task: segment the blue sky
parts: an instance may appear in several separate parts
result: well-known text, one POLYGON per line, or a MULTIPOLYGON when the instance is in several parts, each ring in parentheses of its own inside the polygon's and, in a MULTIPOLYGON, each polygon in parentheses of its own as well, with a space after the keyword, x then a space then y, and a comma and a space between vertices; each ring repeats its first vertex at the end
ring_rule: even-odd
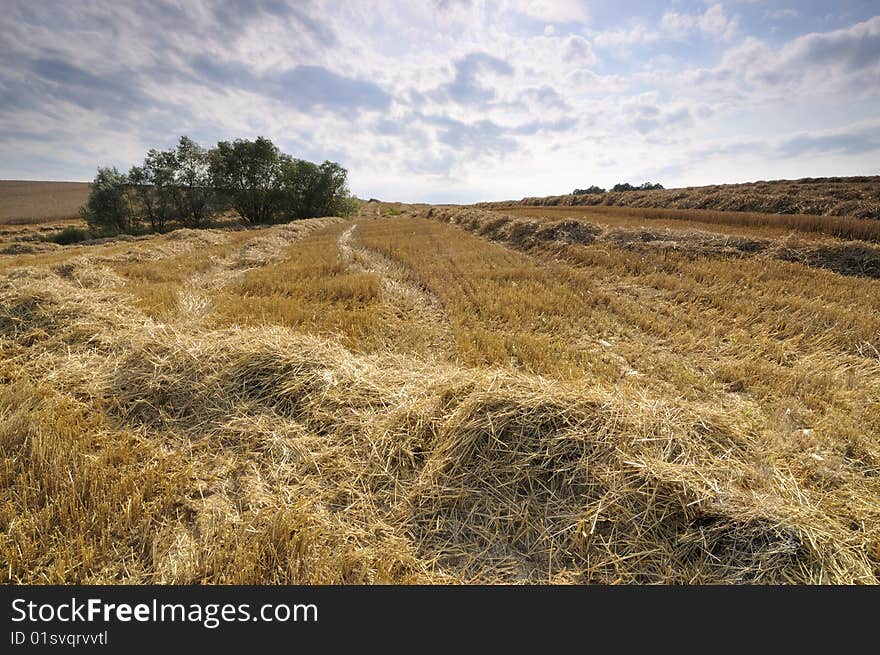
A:
POLYGON ((132 166, 151 147, 169 147, 184 133, 209 146, 224 138, 267 136, 296 157, 337 161, 350 170, 350 187, 358 196, 409 201, 462 202, 561 193, 592 184, 658 181, 668 187, 779 178, 880 173, 880 5, 875 1, 715 1, 436 0, 432 2, 336 2, 265 0, 59 2, 6 0, 0 19, 0 179, 90 180, 98 165, 132 166))

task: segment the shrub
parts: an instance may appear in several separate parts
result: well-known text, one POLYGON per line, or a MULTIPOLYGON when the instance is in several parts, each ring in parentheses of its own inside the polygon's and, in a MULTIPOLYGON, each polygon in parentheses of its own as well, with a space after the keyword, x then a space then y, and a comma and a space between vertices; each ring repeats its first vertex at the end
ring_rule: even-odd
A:
POLYGON ((90 194, 85 206, 79 212, 87 223, 92 233, 114 233, 131 231, 133 226, 133 210, 126 193, 128 185, 127 177, 121 173, 115 168, 99 168, 91 187, 90 194))
POLYGON ((141 166, 133 166, 126 176, 114 168, 99 168, 87 205, 81 212, 94 233, 136 232, 147 222, 151 231, 163 231, 171 221, 187 227, 201 227, 215 214, 228 206, 233 207, 245 222, 260 223, 353 213, 358 205, 346 186, 347 171, 337 163, 326 161, 320 165, 291 157, 265 137, 249 140, 221 141, 212 150, 206 150, 186 136, 181 136, 175 149, 149 151, 141 166))
POLYGON ((41 241, 52 242, 61 245, 68 245, 88 240, 92 237, 88 230, 74 226, 66 226, 63 230, 41 237, 41 241))
POLYGON ((585 189, 575 189, 572 193, 572 195, 584 195, 601 194, 606 192, 606 189, 593 185, 585 189))
POLYGON ((284 154, 268 139, 260 137, 254 141, 239 139, 232 143, 222 142, 209 154, 213 185, 224 193, 238 213, 247 221, 253 223, 267 223, 282 218, 289 220, 332 215, 346 215, 356 208, 346 186, 347 171, 337 163, 326 161, 320 165, 284 154))
POLYGON ((611 190, 615 192, 624 192, 638 190, 660 190, 664 188, 660 183, 653 184, 649 182, 645 182, 640 185, 636 186, 626 183, 619 183, 614 185, 611 190))

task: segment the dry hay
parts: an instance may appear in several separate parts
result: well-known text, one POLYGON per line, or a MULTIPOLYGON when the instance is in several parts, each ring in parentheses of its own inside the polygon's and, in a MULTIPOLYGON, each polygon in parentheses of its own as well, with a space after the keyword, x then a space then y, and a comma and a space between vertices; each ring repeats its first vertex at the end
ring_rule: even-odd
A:
POLYGON ((14 242, 0 248, 0 255, 12 255, 31 254, 49 252, 59 250, 63 246, 49 242, 35 242, 31 243, 23 242, 14 242))
POLYGON ((708 256, 765 257, 795 262, 844 274, 880 278, 880 249, 877 245, 861 241, 811 238, 807 239, 790 234, 780 239, 733 236, 691 229, 683 230, 604 226, 577 219, 550 220, 521 218, 483 209, 434 207, 423 211, 425 217, 451 223, 492 240, 502 242, 522 250, 577 244, 584 245, 607 242, 626 249, 655 251, 674 250, 692 257, 708 256))
POLYGON ((6 558, 3 581, 334 583, 369 582, 877 583, 880 572, 880 510, 876 451, 839 463, 834 484, 808 485, 817 463, 806 451, 782 456, 773 447, 769 418, 746 399, 702 403, 657 397, 622 384, 563 383, 509 371, 463 368, 396 354, 356 355, 335 343, 274 327, 238 328, 194 333, 144 317, 98 280, 107 270, 93 267, 86 287, 76 281, 83 273, 20 269, 0 282, 0 442, 4 458, 0 548, 6 558))
POLYGON ((850 177, 846 178, 807 178, 800 180, 785 180, 643 191, 611 192, 596 194, 570 195, 525 198, 519 201, 479 203, 481 207, 498 208, 514 205, 533 206, 616 206, 694 210, 708 210, 825 216, 849 216, 872 219, 880 218, 880 177, 850 177))

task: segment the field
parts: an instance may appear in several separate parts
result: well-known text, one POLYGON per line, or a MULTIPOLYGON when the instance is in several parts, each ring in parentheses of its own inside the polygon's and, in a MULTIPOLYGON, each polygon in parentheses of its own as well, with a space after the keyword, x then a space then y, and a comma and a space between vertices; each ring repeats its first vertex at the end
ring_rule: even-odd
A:
POLYGON ((0 225, 39 223, 63 219, 78 219, 79 208, 87 201, 90 186, 88 183, 62 182, 4 181, 0 179, 0 225))
POLYGON ((352 219, 320 218, 262 228, 189 230, 68 246, 16 240, 0 257, 0 583, 877 583, 880 578, 880 245, 870 221, 827 218, 866 230, 837 232, 822 221, 780 222, 779 216, 676 209, 673 215, 603 207, 453 207, 369 202, 352 219))
POLYGON ((779 180, 668 189, 524 198, 518 201, 480 203, 482 207, 496 209, 514 206, 612 206, 642 208, 722 211, 819 216, 843 216, 874 219, 880 218, 880 176, 808 178, 797 180, 779 180))

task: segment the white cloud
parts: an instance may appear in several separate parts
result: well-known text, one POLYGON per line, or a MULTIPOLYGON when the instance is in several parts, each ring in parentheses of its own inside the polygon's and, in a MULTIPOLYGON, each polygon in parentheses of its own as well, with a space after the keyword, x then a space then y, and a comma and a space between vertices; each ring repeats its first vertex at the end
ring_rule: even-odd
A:
POLYGON ((723 6, 720 3, 712 5, 699 19, 698 24, 701 30, 708 34, 721 37, 727 40, 732 39, 736 32, 737 26, 737 21, 729 19, 725 14, 723 6))
POLYGON ((508 10, 521 13, 535 20, 547 23, 574 22, 585 23, 589 21, 590 16, 585 3, 578 0, 510 0, 504 4, 508 10))
POLYGON ((660 24, 660 28, 662 32, 676 38, 683 38, 694 28, 698 20, 695 16, 688 14, 684 14, 673 11, 668 11, 663 14, 660 24))
POLYGON ((627 17, 598 26, 588 22, 587 2, 557 3, 457 0, 338 3, 251 0, 246 10, 233 0, 156 4, 124 0, 106 6, 70 2, 50 8, 27 0, 12 0, 0 20, 0 173, 86 179, 98 164, 129 166, 149 147, 167 147, 183 132, 208 145, 221 138, 269 136, 291 153, 311 159, 334 158, 349 169, 355 193, 407 200, 471 200, 554 192, 587 183, 611 184, 627 177, 651 179, 665 169, 663 184, 697 181, 684 164, 707 148, 716 148, 712 174, 733 173, 716 161, 748 161, 751 170, 760 168, 728 144, 772 144, 760 152, 783 178, 798 155, 819 162, 824 151, 845 170, 861 171, 875 152, 859 144, 876 142, 876 128, 843 129, 873 114, 880 95, 880 17, 775 44, 747 34, 746 11, 761 17, 765 8, 709 2, 698 9, 683 2, 660 14, 627 17), (787 142, 764 138, 774 119, 791 134, 787 142), (719 59, 714 44, 730 41, 719 59))
POLYGON ((705 34, 722 38, 729 41, 736 35, 737 25, 737 20, 728 18, 723 7, 719 2, 708 7, 703 14, 689 14, 670 10, 665 12, 660 21, 659 30, 663 36, 675 39, 684 40, 697 30, 705 34))
POLYGON ((565 38, 563 48, 563 61, 576 64, 582 66, 589 66, 597 63, 597 58, 594 53, 590 42, 581 36, 577 35, 572 35, 565 38))
POLYGON ((593 42, 598 47, 611 49, 616 48, 625 48, 634 45, 655 42, 659 40, 661 36, 659 32, 651 30, 641 25, 637 25, 628 29, 618 29, 601 31, 593 35, 593 42))

